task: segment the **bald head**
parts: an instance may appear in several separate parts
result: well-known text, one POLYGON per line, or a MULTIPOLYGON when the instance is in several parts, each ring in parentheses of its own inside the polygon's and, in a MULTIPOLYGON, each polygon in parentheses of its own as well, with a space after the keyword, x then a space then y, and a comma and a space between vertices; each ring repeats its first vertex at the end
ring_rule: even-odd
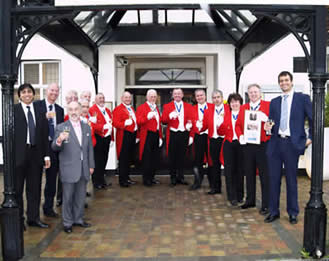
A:
POLYGON ((131 105, 132 97, 131 93, 127 91, 126 91, 124 92, 123 93, 121 99, 122 102, 126 105, 131 105))

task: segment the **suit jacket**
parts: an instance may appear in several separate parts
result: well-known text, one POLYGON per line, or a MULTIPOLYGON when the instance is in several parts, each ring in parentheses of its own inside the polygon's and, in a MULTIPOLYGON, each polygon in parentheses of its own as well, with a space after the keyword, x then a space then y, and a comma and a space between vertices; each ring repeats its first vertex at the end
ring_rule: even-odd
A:
MULTIPOLYGON (((304 94, 295 92, 293 95, 290 114, 290 120, 289 124, 291 137, 290 137, 292 144, 298 155, 304 154, 305 148, 306 139, 307 137, 305 131, 305 119, 308 118, 309 126, 309 138, 312 139, 312 104, 309 96, 304 94)), ((272 129, 272 135, 267 147, 267 154, 271 155, 275 152, 279 137, 278 131, 279 132, 281 113, 281 103, 282 97, 280 96, 275 98, 271 101, 270 106, 269 118, 273 120, 275 124, 272 129)))
MULTIPOLYGON (((250 104, 248 103, 241 106, 238 118, 236 122, 235 128, 236 134, 238 138, 242 135, 244 134, 244 126, 245 110, 250 110, 250 104)), ((260 103, 259 111, 261 111, 267 115, 268 117, 269 113, 270 102, 261 100, 260 103)), ((269 140, 271 137, 266 135, 266 133, 264 129, 264 122, 262 122, 261 125, 261 142, 265 142, 269 140)))
MULTIPOLYGON (((61 123, 64 122, 64 109, 62 107, 55 103, 56 121, 56 125, 61 123)), ((40 107, 40 111, 45 114, 47 113, 47 107, 45 99, 41 100, 34 102, 40 107)))
MULTIPOLYGON (((169 116, 170 113, 176 110, 176 109, 175 105, 173 100, 172 102, 168 103, 163 106, 163 111, 161 119, 162 124, 167 124, 166 137, 166 142, 167 156, 168 154, 169 147, 170 133, 170 128, 178 128, 179 124, 179 122, 178 118, 174 119, 170 119, 169 116)), ((184 112, 184 129, 188 121, 193 121, 192 110, 192 105, 189 104, 185 102, 183 102, 184 112)))
MULTIPOLYGON (((143 155, 144 147, 146 141, 147 133, 148 131, 157 132, 157 121, 154 117, 153 119, 149 120, 147 118, 148 113, 151 112, 151 108, 146 101, 145 103, 139 106, 136 113, 137 123, 139 127, 139 136, 140 140, 139 151, 139 158, 141 161, 143 155)), ((156 108, 159 115, 159 136, 162 140, 161 118, 161 115, 157 106, 156 108)))
POLYGON ((76 135, 73 127, 70 121, 66 121, 56 126, 55 137, 52 143, 52 149, 59 152, 59 159, 60 177, 62 182, 71 183, 75 183, 80 180, 81 174, 88 181, 90 178, 90 168, 95 168, 93 148, 91 136, 91 130, 88 124, 81 122, 81 136, 82 134, 81 146, 76 135), (56 141, 59 136, 61 132, 63 132, 65 125, 70 127, 69 139, 68 143, 63 142, 60 147, 56 143, 56 141), (82 164, 81 163, 81 152, 83 157, 82 164))
MULTIPOLYGON (((28 129, 27 120, 22 106, 20 103, 14 105, 14 124, 15 132, 14 136, 15 162, 15 167, 21 166, 24 162, 26 155, 25 151, 26 147, 27 133, 27 127, 28 129)), ((36 160, 35 164, 44 165, 44 156, 49 156, 48 135, 48 122, 44 113, 41 112, 39 107, 35 102, 31 104, 34 108, 35 117, 36 133, 36 160)))
MULTIPOLYGON (((121 103, 120 105, 116 107, 113 111, 113 125, 116 129, 116 144, 117 156, 119 159, 123 139, 124 131, 134 132, 136 124, 132 118, 133 124, 126 126, 124 124, 126 120, 130 118, 130 114, 125 105, 121 103)), ((135 112, 132 106, 131 108, 134 112, 135 114, 135 112)))
MULTIPOLYGON (((95 133, 96 134, 102 137, 104 137, 105 134, 106 136, 107 130, 104 131, 103 126, 107 123, 105 118, 103 114, 98 107, 97 104, 94 104, 91 108, 90 106, 89 112, 90 116, 92 116, 96 115, 96 119, 97 119, 96 123, 91 123, 93 129, 95 133)), ((111 111, 107 108, 105 108, 106 112, 111 120, 112 120, 112 115, 111 111)), ((113 127, 110 136, 111 134, 111 139, 114 140, 113 135, 113 127)))

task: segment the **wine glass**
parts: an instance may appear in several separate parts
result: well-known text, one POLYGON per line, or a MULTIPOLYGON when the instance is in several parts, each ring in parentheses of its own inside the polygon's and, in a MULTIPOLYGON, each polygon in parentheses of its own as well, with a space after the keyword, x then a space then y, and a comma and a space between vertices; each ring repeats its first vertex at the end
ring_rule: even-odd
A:
MULTIPOLYGON (((64 126, 63 130, 64 132, 69 134, 70 133, 70 126, 64 126)), ((69 143, 69 136, 68 134, 68 138, 63 142, 65 143, 69 143)))
MULTIPOLYGON (((274 120, 270 119, 268 119, 267 122, 272 128, 275 124, 274 120)), ((272 136, 272 129, 270 130, 266 130, 266 135, 270 136, 271 134, 272 136)))

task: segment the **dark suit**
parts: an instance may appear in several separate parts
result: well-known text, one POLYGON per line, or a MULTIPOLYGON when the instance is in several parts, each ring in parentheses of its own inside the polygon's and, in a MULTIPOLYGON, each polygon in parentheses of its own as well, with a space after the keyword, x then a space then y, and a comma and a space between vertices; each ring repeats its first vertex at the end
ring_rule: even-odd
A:
POLYGON ((269 207, 271 215, 279 215, 279 209, 280 191, 281 183, 281 175, 282 163, 285 167, 285 171, 287 190, 287 211, 289 215, 297 216, 299 212, 298 204, 297 183, 297 179, 296 175, 298 166, 298 160, 300 155, 304 154, 306 139, 307 138, 304 125, 306 116, 308 118, 310 127, 309 138, 312 139, 312 105, 309 96, 301 93, 294 93, 292 99, 290 114, 289 129, 290 127, 290 136, 283 138, 279 135, 280 120, 281 114, 281 103, 282 97, 280 96, 271 101, 270 106, 269 118, 275 121, 272 131, 272 136, 267 147, 267 154, 269 167, 270 189, 270 196, 269 207))
MULTIPOLYGON (((46 170, 46 182, 44 192, 45 201, 43 207, 44 213, 50 212, 53 208, 54 202, 54 198, 56 193, 57 175, 59 168, 58 157, 58 153, 53 151, 51 148, 52 139, 49 135, 48 141, 51 163, 51 167, 46 170)), ((56 126, 64 121, 64 111, 62 107, 56 104, 55 103, 56 121, 56 126)), ((46 115, 47 111, 47 105, 45 100, 35 102, 40 106, 40 112, 46 115)), ((61 191, 61 183, 58 179, 58 192, 61 191)), ((48 123, 48 129, 49 127, 49 121, 48 123)))
POLYGON ((39 209, 41 196, 41 184, 42 170, 45 156, 49 156, 48 139, 48 126, 45 114, 40 112, 39 106, 33 103, 34 111, 36 131, 35 136, 36 141, 34 146, 27 146, 27 120, 21 104, 14 104, 14 120, 15 136, 14 140, 15 158, 15 183, 16 195, 21 217, 23 217, 24 212, 23 209, 23 197, 24 183, 26 179, 27 215, 28 221, 37 221, 40 217, 39 209))

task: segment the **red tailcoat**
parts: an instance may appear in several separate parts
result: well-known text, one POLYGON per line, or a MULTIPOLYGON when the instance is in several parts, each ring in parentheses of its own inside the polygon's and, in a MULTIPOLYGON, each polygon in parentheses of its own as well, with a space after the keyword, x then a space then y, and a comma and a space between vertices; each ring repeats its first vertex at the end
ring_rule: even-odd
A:
MULTIPOLYGON (((89 112, 90 116, 96 116, 97 121, 95 122, 97 123, 91 123, 95 133, 96 134, 102 137, 107 134, 107 128, 105 131, 103 128, 106 123, 107 123, 105 118, 103 114, 100 110, 96 104, 93 105, 93 106, 89 108, 89 112)), ((112 115, 111 111, 107 108, 105 108, 106 112, 109 116, 109 117, 112 121, 112 115)), ((111 134, 111 140, 114 141, 113 132, 113 127, 110 136, 111 134)))
MULTIPOLYGON (((147 134, 148 131, 157 132, 157 119, 153 118, 149 120, 147 118, 148 113, 151 112, 151 109, 147 102, 143 103, 145 104, 140 105, 137 109, 136 113, 137 123, 139 127, 139 136, 140 140, 139 149, 139 159, 142 160, 143 153, 146 140, 147 134)), ((160 117, 159 120, 159 138, 163 139, 162 138, 161 119, 161 115, 159 111, 158 107, 156 107, 158 113, 160 117)))
MULTIPOLYGON (((132 118, 133 122, 131 125, 127 126, 124 125, 126 120, 130 119, 130 115, 128 110, 125 106, 125 105, 121 103, 120 105, 116 107, 113 111, 113 126, 117 129, 116 134, 116 142, 117 158, 119 158, 123 139, 124 131, 128 131, 133 133, 135 128, 136 124, 132 118)), ((134 113, 136 113, 135 112, 132 106, 131 108, 134 113)))
MULTIPOLYGON (((240 109, 239 115, 237 121, 236 120, 235 130, 238 138, 242 135, 244 134, 244 126, 245 110, 250 110, 250 104, 248 103, 241 106, 240 109)), ((261 100, 259 110, 260 111, 264 112, 268 117, 269 114, 269 110, 270 102, 261 100)), ((264 122, 262 122, 261 127, 261 142, 264 142, 269 140, 271 136, 267 136, 265 131, 264 128, 264 122)))
MULTIPOLYGON (((213 104, 209 104, 208 109, 205 111, 203 121, 203 127, 201 130, 201 132, 206 130, 207 128, 208 130, 208 155, 210 155, 209 147, 209 141, 211 137, 212 139, 214 132, 214 121, 215 105, 213 104)), ((223 122, 217 129, 217 134, 220 136, 224 136, 225 134, 225 123, 224 125, 225 119, 225 115, 231 114, 230 113, 230 109, 228 104, 224 104, 224 109, 222 113, 224 114, 223 117, 224 117, 223 122)), ((211 166, 213 165, 212 162, 211 157, 209 156, 208 160, 208 164, 211 166)))
MULTIPOLYGON (((168 103, 163 106, 163 111, 161 119, 162 124, 167 124, 166 137, 166 150, 168 156, 169 143, 170 135, 170 128, 178 128, 179 124, 179 122, 178 118, 174 119, 170 119, 169 116, 170 113, 176 110, 175 105, 173 100, 172 102, 168 103)), ((193 122, 192 109, 192 105, 191 105, 187 103, 183 102, 184 112, 184 128, 188 122, 189 121, 193 122)))

